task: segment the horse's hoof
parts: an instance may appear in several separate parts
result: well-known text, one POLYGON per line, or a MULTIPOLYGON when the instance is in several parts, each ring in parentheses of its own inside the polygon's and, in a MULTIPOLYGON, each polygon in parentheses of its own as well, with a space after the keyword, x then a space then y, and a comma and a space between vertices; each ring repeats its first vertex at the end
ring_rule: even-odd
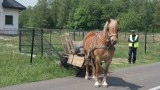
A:
POLYGON ((95 80, 95 76, 93 76, 92 79, 95 80))
POLYGON ((99 82, 95 82, 94 86, 96 87, 100 87, 100 83, 99 82))
POLYGON ((103 87, 108 87, 108 84, 105 82, 102 83, 103 87))
POLYGON ((87 76, 84 77, 86 78, 84 79, 89 80, 89 77, 87 76))

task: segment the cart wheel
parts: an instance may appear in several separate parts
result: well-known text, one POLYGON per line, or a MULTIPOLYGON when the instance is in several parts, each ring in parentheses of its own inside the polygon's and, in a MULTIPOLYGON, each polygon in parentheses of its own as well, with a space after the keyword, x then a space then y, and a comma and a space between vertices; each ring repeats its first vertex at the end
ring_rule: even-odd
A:
MULTIPOLYGON (((77 71, 76 76, 79 77, 85 77, 86 69, 85 71, 86 68, 85 67, 81 68, 78 68, 77 66, 76 71, 77 71)), ((92 68, 93 67, 89 66, 89 73, 90 77, 92 74, 92 68)))
POLYGON ((70 67, 69 66, 68 62, 67 64, 68 58, 69 57, 63 56, 62 56, 60 61, 60 65, 66 68, 70 67))
POLYGON ((85 68, 81 68, 77 67, 76 70, 77 74, 76 72, 76 77, 85 77, 85 68))

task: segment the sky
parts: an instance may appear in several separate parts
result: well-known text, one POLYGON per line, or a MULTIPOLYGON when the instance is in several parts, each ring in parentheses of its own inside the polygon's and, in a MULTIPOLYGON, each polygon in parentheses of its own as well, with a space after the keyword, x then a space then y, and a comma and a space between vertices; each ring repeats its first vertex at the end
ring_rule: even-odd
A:
POLYGON ((36 5, 36 4, 38 0, 15 0, 18 2, 23 5, 27 7, 29 6, 33 6, 36 5))

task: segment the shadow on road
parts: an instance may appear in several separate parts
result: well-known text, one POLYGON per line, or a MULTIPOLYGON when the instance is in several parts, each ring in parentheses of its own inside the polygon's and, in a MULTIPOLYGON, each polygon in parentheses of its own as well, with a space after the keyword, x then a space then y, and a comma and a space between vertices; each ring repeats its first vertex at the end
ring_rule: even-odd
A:
POLYGON ((108 84, 111 86, 121 87, 125 87, 129 89, 130 90, 138 90, 138 89, 143 87, 144 86, 140 86, 132 83, 127 82, 124 80, 122 78, 109 76, 108 79, 108 84))

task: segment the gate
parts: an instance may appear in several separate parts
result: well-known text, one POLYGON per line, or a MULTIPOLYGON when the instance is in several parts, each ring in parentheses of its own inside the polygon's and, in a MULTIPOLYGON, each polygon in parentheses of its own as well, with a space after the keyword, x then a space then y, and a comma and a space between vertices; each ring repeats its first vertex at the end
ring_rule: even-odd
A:
POLYGON ((54 57, 60 58, 64 52, 64 51, 61 40, 62 38, 62 36, 66 35, 66 34, 70 36, 73 40, 83 40, 84 35, 85 34, 81 32, 77 32, 69 30, 63 30, 63 33, 62 30, 58 29, 40 29, 34 28, 30 28, 28 29, 23 29, 19 30, 19 51, 20 53, 24 53, 31 54, 31 58, 30 63, 32 63, 32 56, 33 54, 37 55, 41 55, 41 56, 45 55, 49 56, 48 55, 56 56, 54 57))

